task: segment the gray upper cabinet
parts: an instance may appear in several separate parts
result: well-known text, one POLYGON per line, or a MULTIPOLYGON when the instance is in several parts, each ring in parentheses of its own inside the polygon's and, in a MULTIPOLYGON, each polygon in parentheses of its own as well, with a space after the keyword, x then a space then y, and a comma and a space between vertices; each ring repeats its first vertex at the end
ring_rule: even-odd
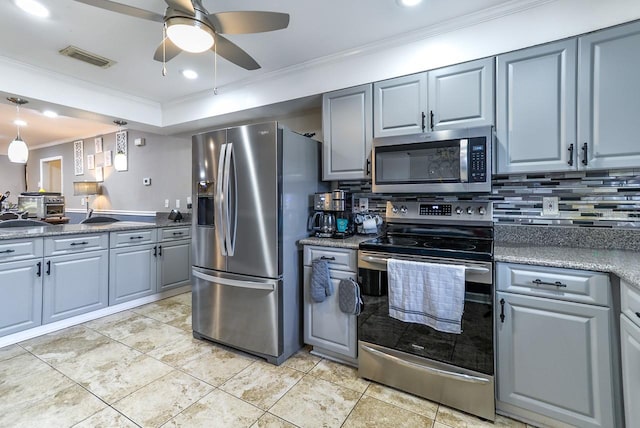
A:
POLYGON ((373 118, 375 138, 420 133, 425 132, 426 128, 427 86, 427 73, 425 72, 374 83, 373 87, 374 93, 374 107, 373 118))
POLYGON ((365 179, 370 175, 370 160, 372 133, 372 84, 368 84, 360 86, 323 94, 323 181, 365 179))
POLYGON ((578 84, 579 95, 578 142, 580 146, 580 164, 584 159, 583 148, 586 143, 587 167, 600 169, 634 167, 640 166, 640 146, 639 142, 640 128, 640 80, 638 76, 640 68, 640 21, 585 35, 579 38, 580 70, 578 84))
POLYGON ((496 129, 497 173, 514 173, 536 171, 559 171, 575 169, 575 158, 570 155, 577 150, 576 135, 576 73, 577 43, 575 39, 571 39, 509 53, 497 57, 497 118, 496 129))
POLYGON ((494 92, 495 66, 494 58, 492 57, 428 71, 428 129, 439 130, 494 125, 494 92))

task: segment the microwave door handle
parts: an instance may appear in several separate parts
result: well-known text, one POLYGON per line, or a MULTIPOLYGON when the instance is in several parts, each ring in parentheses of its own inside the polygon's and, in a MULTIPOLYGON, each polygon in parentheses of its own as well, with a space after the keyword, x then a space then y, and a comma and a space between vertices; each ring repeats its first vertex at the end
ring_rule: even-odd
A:
POLYGON ((223 215, 224 211, 223 207, 224 201, 223 190, 224 168, 224 164, 226 149, 226 144, 222 144, 220 148, 220 152, 218 160, 218 175, 216 184, 215 203, 216 214, 214 223, 220 252, 223 256, 227 255, 224 230, 224 227, 226 223, 223 215))
POLYGON ((460 181, 464 183, 468 182, 468 139, 461 139, 460 142, 460 181))

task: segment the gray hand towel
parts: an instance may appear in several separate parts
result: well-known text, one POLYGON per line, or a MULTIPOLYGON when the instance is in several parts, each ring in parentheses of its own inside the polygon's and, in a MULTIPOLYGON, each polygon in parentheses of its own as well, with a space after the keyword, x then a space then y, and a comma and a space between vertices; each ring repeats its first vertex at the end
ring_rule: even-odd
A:
POLYGON ((320 259, 315 259, 312 264, 311 293, 312 300, 315 302, 322 302, 329 296, 333 294, 333 285, 331 281, 328 262, 320 259))
POLYGON ((350 278, 346 279, 342 279, 339 284, 339 289, 338 293, 339 301, 339 306, 342 312, 349 314, 356 315, 356 316, 360 314, 362 306, 362 301, 360 295, 360 289, 359 284, 354 280, 350 278))

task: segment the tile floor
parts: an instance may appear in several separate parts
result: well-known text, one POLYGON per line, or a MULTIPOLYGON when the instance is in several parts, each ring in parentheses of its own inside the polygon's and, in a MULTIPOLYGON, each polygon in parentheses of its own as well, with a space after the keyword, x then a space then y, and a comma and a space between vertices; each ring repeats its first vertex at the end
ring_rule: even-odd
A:
POLYGON ((526 427, 521 423, 498 416, 494 424, 425 400, 358 378, 356 370, 312 355, 305 348, 278 367, 243 353, 193 339, 191 333, 191 293, 180 295, 0 349, 0 427, 325 427, 427 427, 431 428, 468 427, 526 427))

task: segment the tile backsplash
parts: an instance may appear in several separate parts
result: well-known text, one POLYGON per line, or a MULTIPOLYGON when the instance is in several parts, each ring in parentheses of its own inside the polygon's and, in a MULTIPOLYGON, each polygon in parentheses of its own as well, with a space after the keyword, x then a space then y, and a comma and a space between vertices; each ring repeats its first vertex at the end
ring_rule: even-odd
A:
POLYGON ((485 200, 493 200, 494 223, 505 224, 560 225, 577 226, 627 228, 640 227, 640 170, 618 170, 614 171, 601 171, 506 175, 494 175, 492 194, 451 196, 447 195, 392 195, 371 193, 371 183, 366 181, 358 181, 338 182, 338 188, 353 192, 355 198, 368 197, 370 211, 384 215, 386 200, 394 199, 485 200), (552 216, 542 216, 543 197, 557 197, 559 214, 552 216))

